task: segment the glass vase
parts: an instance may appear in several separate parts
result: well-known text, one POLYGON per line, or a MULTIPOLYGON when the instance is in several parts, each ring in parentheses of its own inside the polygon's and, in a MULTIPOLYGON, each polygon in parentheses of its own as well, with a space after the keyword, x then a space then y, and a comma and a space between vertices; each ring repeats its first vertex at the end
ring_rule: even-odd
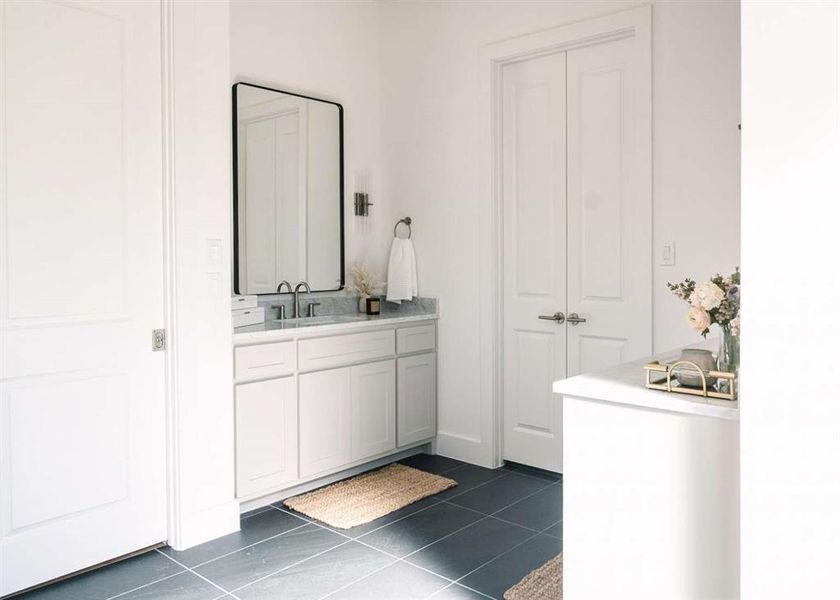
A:
POLYGON ((719 371, 734 373, 738 371, 740 360, 740 339, 738 335, 734 335, 729 325, 721 326, 721 334, 719 342, 718 367, 719 371))

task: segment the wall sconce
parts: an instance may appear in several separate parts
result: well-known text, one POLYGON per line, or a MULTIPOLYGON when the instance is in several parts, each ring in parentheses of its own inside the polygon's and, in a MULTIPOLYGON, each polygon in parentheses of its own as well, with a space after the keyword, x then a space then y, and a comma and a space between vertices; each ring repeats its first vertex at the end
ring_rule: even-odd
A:
POLYGON ((369 207, 373 205, 369 200, 369 195, 364 192, 354 192, 354 214, 358 217, 365 217, 369 216, 369 207))
POLYGON ((356 174, 356 186, 357 190, 354 194, 354 214, 358 217, 369 217, 369 207, 374 204, 370 202, 368 193, 369 185, 369 174, 366 172, 356 174))

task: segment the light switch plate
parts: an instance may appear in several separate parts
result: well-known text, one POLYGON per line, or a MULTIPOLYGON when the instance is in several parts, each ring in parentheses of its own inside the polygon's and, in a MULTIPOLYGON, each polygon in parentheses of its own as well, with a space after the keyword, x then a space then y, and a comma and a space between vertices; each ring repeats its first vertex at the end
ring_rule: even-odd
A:
POLYGON ((221 266, 222 260, 222 248, 220 239, 209 238, 206 240, 207 246, 207 267, 216 267, 221 266))
POLYGON ((675 259, 676 245, 675 241, 668 241, 663 243, 661 251, 660 261, 660 265, 665 266, 673 266, 676 264, 675 259))

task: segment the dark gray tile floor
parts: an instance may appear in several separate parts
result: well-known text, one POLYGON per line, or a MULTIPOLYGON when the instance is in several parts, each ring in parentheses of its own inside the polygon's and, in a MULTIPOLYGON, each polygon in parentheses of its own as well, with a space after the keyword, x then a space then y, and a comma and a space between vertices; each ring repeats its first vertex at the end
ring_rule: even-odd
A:
POLYGON ((514 464, 492 471, 440 456, 416 455, 401 462, 457 480, 458 486, 365 525, 348 530, 334 529, 283 507, 281 503, 242 515, 241 531, 182 552, 164 547, 18 597, 22 600, 213 600, 324 599, 406 600, 430 598, 435 600, 501 598, 507 589, 562 550, 562 479, 555 475, 514 464))

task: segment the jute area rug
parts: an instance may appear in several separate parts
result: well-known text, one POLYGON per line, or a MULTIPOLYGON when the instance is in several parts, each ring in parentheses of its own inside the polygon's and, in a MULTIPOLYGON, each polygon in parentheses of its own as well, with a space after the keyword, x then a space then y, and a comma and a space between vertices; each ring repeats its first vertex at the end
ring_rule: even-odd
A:
POLYGON ((505 592, 503 600, 555 600, 562 599, 562 586, 563 570, 562 553, 556 557, 550 560, 542 566, 528 574, 517 584, 505 592))
POLYGON ((456 481, 400 464, 394 463, 382 469, 362 474, 308 493, 287 499, 283 502, 289 508, 336 528, 347 529, 364 524, 457 485, 456 481))

